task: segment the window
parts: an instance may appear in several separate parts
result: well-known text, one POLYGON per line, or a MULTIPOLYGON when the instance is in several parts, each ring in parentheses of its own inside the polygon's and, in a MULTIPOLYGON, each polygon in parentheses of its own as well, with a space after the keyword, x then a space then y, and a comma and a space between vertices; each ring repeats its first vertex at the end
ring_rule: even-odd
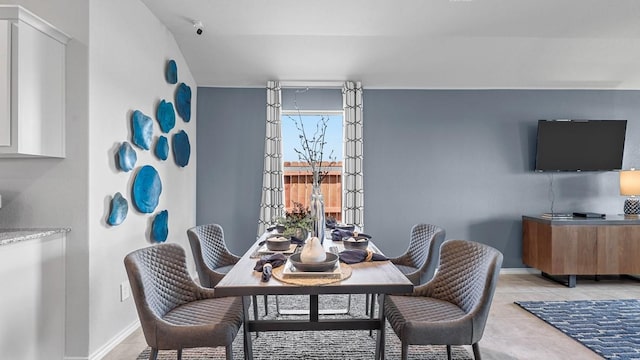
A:
POLYGON ((281 120, 282 134, 282 145, 284 188, 284 208, 289 213, 297 202, 307 208, 310 200, 312 187, 312 176, 309 166, 299 155, 296 150, 302 150, 300 139, 302 127, 309 139, 313 137, 322 121, 326 119, 327 127, 325 134, 325 144, 323 148, 323 159, 322 168, 327 174, 323 180, 321 186, 325 204, 325 217, 334 217, 340 222, 342 218, 342 180, 343 148, 343 111, 312 111, 282 110, 281 120))

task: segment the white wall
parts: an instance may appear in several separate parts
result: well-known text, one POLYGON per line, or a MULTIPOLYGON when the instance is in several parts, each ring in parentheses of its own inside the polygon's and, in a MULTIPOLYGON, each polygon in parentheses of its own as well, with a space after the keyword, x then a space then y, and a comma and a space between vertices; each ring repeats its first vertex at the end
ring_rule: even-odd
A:
POLYGON ((136 109, 154 118, 154 139, 161 134, 155 115, 157 103, 164 99, 175 104, 174 93, 177 86, 165 82, 164 71, 167 60, 174 59, 178 64, 178 82, 184 82, 192 88, 192 120, 186 124, 177 114, 176 126, 168 135, 184 129, 190 137, 192 156, 187 167, 181 168, 175 164, 172 153, 164 163, 155 158, 152 151, 145 151, 134 146, 138 158, 136 166, 151 165, 158 170, 164 187, 156 211, 169 210, 169 242, 180 242, 189 252, 185 230, 195 224, 196 147, 195 118, 197 87, 172 35, 139 1, 123 0, 108 1, 93 0, 90 9, 91 28, 89 57, 90 67, 90 159, 89 164, 90 184, 89 188, 90 290, 90 354, 98 355, 106 350, 102 347, 138 318, 132 298, 120 303, 120 284, 127 279, 123 264, 123 257, 132 250, 150 245, 149 234, 152 215, 139 213, 132 205, 130 191, 136 169, 127 173, 116 170, 114 153, 122 141, 131 141, 130 115, 136 109), (106 225, 110 196, 120 191, 130 204, 128 217, 121 225, 113 227, 106 225))
MULTIPOLYGON (((116 171, 114 157, 116 146, 123 141, 131 141, 130 113, 137 108, 155 119, 156 104, 163 98, 173 102, 175 85, 168 85, 163 78, 166 60, 174 58, 177 62, 179 79, 192 87, 192 120, 188 124, 177 118, 175 131, 183 128, 190 136, 192 155, 187 168, 176 167, 172 154, 165 163, 159 162, 150 152, 137 149, 139 166, 149 164, 157 169, 163 182, 163 190, 157 210, 169 209, 169 242, 177 242, 187 246, 185 230, 195 224, 196 141, 195 122, 197 87, 172 35, 139 1, 123 0, 112 1, 96 0, 0 0, 0 4, 20 4, 70 35, 72 39, 67 48, 67 124, 67 157, 63 159, 0 159, 0 191, 4 204, 0 211, 0 228, 33 227, 68 227, 66 262, 66 359, 99 358, 125 330, 138 320, 132 298, 120 303, 119 284, 127 279, 122 260, 129 251, 149 245, 150 216, 141 214, 132 208, 122 226, 110 227, 105 224, 110 196, 119 191, 130 200, 131 174, 116 171)), ((154 119, 155 135, 160 133, 154 119)))

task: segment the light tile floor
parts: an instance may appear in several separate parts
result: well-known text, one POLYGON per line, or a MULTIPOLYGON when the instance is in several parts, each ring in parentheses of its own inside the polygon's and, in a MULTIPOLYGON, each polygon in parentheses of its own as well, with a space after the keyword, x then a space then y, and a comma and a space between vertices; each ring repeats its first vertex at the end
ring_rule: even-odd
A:
MULTIPOLYGON (((537 273, 518 273, 516 274, 502 274, 496 291, 487 325, 480 346, 482 358, 486 360, 507 360, 516 359, 521 360, 533 359, 558 360, 575 359, 586 360, 601 358, 582 345, 514 304, 518 300, 571 300, 640 298, 640 280, 613 277, 605 278, 598 281, 592 278, 579 278, 575 288, 570 288, 542 277, 537 273)), ((141 330, 137 330, 109 353, 103 360, 113 360, 136 359, 137 355, 147 347, 141 330)))

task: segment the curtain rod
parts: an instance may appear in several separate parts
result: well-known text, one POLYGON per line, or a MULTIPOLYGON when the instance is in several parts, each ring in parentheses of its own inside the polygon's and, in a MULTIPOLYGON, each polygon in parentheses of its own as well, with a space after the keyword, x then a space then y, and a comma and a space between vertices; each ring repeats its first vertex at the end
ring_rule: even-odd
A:
POLYGON ((280 88, 289 87, 295 87, 302 88, 306 87, 313 88, 342 88, 344 84, 344 81, 280 81, 280 88))

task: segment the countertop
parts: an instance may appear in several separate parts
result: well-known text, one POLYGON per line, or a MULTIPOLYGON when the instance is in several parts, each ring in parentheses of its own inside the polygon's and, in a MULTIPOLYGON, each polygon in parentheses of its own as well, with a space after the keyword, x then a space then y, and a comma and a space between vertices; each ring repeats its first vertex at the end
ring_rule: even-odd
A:
POLYGON ((622 214, 606 214, 604 218, 595 218, 577 217, 577 216, 566 218, 548 218, 540 216, 522 216, 522 218, 552 225, 640 225, 640 218, 636 215, 629 216, 622 214))
POLYGON ((20 242, 30 240, 38 239, 52 235, 61 233, 65 234, 71 230, 68 228, 21 228, 17 229, 0 229, 0 247, 2 246, 20 242))

